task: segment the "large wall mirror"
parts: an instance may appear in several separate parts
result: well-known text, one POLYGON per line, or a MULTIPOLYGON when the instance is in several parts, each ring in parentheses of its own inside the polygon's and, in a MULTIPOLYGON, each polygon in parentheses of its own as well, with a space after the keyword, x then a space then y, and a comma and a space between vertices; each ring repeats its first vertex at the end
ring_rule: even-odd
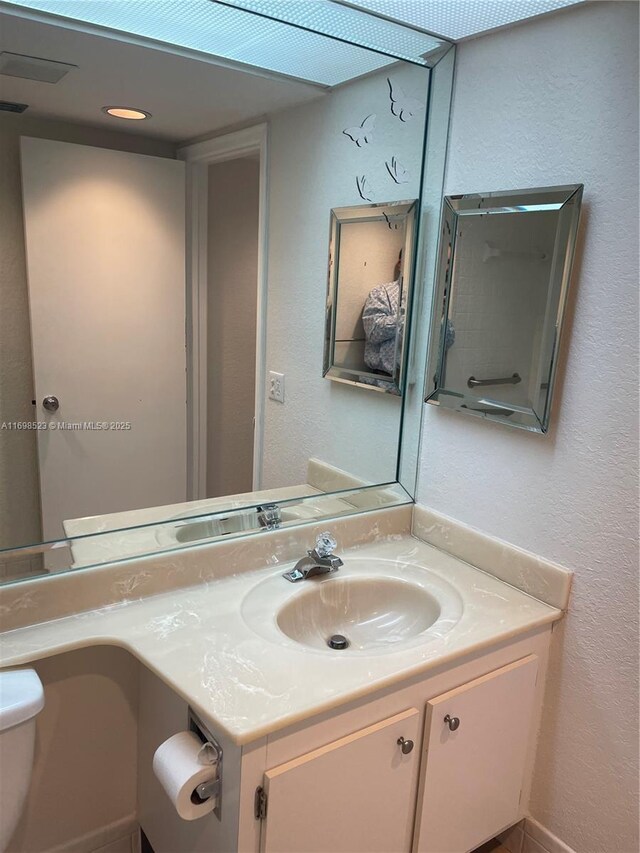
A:
POLYGON ((466 414, 545 434, 549 426, 560 339, 581 207, 583 185, 563 186, 445 197, 427 385, 427 402, 466 414))
MULTIPOLYGON (((446 42, 337 4, 325 25, 336 30, 319 33, 236 8, 232 2, 199 4, 195 20, 187 4, 176 4, 162 21, 123 14, 121 3, 81 4, 33 0, 3 4, 0 13, 0 83, 6 108, 0 114, 1 215, 0 396, 0 581, 77 568, 411 500, 411 463, 398 475, 401 450, 418 443, 420 402, 323 379, 327 274, 327 224, 331 211, 381 203, 389 221, 371 223, 385 232, 376 283, 401 281, 403 294, 422 293, 434 271, 430 260, 413 276, 414 225, 433 248, 445 148, 428 142, 433 133, 446 133, 454 51, 446 42), (345 40, 346 26, 364 20, 360 45, 345 40), (415 427, 403 436, 403 417, 415 427), (224 42, 229 32, 249 35, 224 42), (394 275, 402 248, 401 275, 394 275)), ((344 233, 339 264, 345 274, 362 260, 344 233)), ((348 297, 336 316, 336 323, 351 310, 348 297)), ((400 387, 400 375, 374 375, 400 387)), ((421 342, 411 363, 425 363, 421 342)), ((411 349, 411 333, 406 329, 400 346, 411 349)))
POLYGON ((416 201, 382 203, 331 210, 326 335, 324 357, 324 374, 327 378, 401 396, 404 359, 405 319, 410 302, 413 268, 416 201))

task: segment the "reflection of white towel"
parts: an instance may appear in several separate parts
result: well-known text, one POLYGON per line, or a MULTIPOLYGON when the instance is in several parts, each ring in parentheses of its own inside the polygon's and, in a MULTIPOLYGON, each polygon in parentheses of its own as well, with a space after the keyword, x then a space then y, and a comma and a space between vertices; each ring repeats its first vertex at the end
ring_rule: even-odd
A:
POLYGON ((365 302, 362 317, 366 338, 364 361, 368 368, 393 375, 401 353, 405 306, 404 293, 401 300, 400 280, 376 286, 370 293, 365 302))

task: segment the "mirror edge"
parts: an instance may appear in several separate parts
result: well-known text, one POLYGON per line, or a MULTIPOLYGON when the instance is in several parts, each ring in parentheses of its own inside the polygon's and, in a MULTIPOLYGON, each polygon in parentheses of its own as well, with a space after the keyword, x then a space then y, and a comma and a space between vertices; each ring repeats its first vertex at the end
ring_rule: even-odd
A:
POLYGON ((414 285, 407 326, 409 330, 409 342, 404 380, 402 417, 398 458, 397 481, 415 502, 417 491, 420 451, 423 430, 424 392, 428 366, 428 355, 431 338, 430 321, 437 285, 436 280, 443 193, 446 166, 457 47, 451 45, 434 66, 430 75, 420 198, 420 208, 416 217, 416 236, 414 242, 414 285))
MULTIPOLYGON (((509 414, 516 410, 530 422, 508 421, 498 411, 476 410, 465 405, 445 407, 452 411, 481 418, 510 427, 544 435, 548 434, 555 388, 559 352, 580 221, 584 183, 463 194, 453 194, 443 197, 439 248, 431 322, 431 335, 427 358, 428 370, 425 386, 424 402, 436 406, 440 406, 440 394, 463 398, 452 389, 447 389, 441 384, 446 358, 446 323, 449 317, 449 304, 455 259, 457 222, 460 215, 478 215, 479 211, 503 212, 505 199, 514 203, 505 209, 524 206, 521 197, 530 195, 540 200, 551 193, 558 196, 558 202, 549 202, 550 208, 558 210, 558 226, 563 225, 566 231, 564 240, 556 238, 552 268, 549 276, 550 290, 557 287, 553 341, 549 351, 549 375, 547 392, 544 399, 544 410, 540 416, 534 408, 509 407, 509 414), (487 208, 480 208, 480 203, 488 201, 487 208), (442 304, 442 311, 438 313, 438 304, 442 304), (433 384, 432 390, 428 390, 430 380, 433 384), (450 235, 447 243, 447 229, 450 235)), ((507 407, 500 401, 489 400, 488 404, 498 409, 507 407)))
POLYGON ((402 353, 393 375, 389 380, 375 373, 335 365, 335 347, 336 307, 338 291, 338 263, 340 251, 340 228, 343 223, 350 224, 359 221, 381 220, 380 216, 367 216, 366 212, 381 208, 382 216, 387 216, 383 208, 406 208, 403 212, 406 231, 404 245, 404 256, 402 264, 402 280, 409 283, 407 294, 407 313, 409 313, 414 288, 415 248, 417 229, 416 216, 420 198, 389 202, 375 202, 367 204, 332 208, 330 212, 330 228, 323 367, 323 377, 328 379, 364 389, 402 397, 403 382, 407 358, 407 336, 403 334, 402 353))

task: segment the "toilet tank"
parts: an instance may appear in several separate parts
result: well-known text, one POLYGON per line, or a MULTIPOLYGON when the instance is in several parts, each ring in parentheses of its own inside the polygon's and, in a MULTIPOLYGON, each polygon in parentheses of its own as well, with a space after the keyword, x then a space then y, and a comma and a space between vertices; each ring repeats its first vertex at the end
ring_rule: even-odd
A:
POLYGON ((44 691, 37 674, 33 668, 0 672, 0 853, 5 850, 23 810, 29 788, 33 763, 35 740, 35 717, 44 707, 44 691))

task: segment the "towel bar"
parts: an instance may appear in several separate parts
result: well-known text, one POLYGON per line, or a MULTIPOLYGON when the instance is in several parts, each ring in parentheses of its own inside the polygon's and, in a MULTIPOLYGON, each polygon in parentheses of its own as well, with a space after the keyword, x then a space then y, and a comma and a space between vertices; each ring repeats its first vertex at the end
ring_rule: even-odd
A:
POLYGON ((506 384, 517 384, 522 381, 519 373, 515 373, 511 376, 502 378, 482 379, 477 379, 473 376, 469 377, 467 383, 468 387, 473 388, 473 387, 506 384))

